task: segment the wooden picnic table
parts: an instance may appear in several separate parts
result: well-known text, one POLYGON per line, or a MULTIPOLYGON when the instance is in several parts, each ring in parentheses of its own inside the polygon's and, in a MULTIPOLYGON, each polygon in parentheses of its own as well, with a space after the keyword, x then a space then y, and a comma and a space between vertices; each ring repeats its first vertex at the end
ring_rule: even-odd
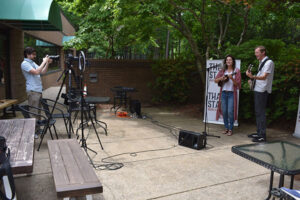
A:
POLYGON ((57 197, 62 198, 68 199, 68 197, 85 196, 89 199, 92 199, 92 194, 101 193, 103 192, 103 187, 92 167, 89 163, 89 161, 83 150, 75 139, 63 139, 61 140, 56 140, 48 141, 48 148, 51 165, 57 197))
POLYGON ((4 99, 0 100, 0 110, 3 110, 3 117, 6 117, 7 114, 10 114, 8 113, 7 112, 6 109, 11 106, 12 108, 12 113, 14 117, 16 116, 15 112, 14 105, 18 103, 18 100, 16 99, 4 99))
POLYGON ((33 118, 29 119, 20 119, 0 120, 0 135, 6 138, 6 142, 7 146, 10 150, 10 162, 13 174, 33 173, 34 144, 35 120, 36 119, 33 118))

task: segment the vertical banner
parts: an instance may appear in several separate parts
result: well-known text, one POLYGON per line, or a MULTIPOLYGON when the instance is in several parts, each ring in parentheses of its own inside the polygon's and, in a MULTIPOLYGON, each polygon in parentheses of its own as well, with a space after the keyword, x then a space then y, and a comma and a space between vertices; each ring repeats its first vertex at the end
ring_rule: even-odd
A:
POLYGON ((299 99, 298 112, 296 122, 295 132, 294 132, 293 136, 294 136, 298 138, 300 138, 300 97, 299 95, 299 99))
MULTIPOLYGON (((218 121, 216 120, 216 116, 218 104, 220 98, 219 94, 220 92, 220 88, 214 81, 217 74, 223 67, 223 60, 207 60, 206 67, 206 86, 204 114, 204 121, 202 122, 205 122, 206 109, 207 107, 207 117, 206 122, 210 123, 219 124, 224 124, 223 121, 222 115, 220 115, 220 117, 218 121), (206 100, 206 96, 207 98, 207 103, 206 100)), ((241 61, 242 60, 236 60, 236 68, 240 69, 241 61)), ((238 110, 239 100, 239 89, 237 92, 237 108, 238 110)), ((233 125, 238 126, 238 122, 236 119, 233 125)))

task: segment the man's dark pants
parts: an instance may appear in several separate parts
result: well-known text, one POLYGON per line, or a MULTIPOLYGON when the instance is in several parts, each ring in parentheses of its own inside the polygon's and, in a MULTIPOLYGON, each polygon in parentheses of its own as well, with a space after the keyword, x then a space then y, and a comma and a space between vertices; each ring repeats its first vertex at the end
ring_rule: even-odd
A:
POLYGON ((266 111, 267 101, 269 94, 268 95, 267 91, 263 92, 256 92, 255 90, 254 94, 255 110, 256 119, 257 133, 260 137, 262 137, 266 139, 266 111))

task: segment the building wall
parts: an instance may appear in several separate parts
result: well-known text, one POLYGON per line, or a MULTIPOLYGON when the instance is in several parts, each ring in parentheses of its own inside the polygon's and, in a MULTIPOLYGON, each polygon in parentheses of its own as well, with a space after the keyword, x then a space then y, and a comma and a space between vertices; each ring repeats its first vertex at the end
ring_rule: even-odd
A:
POLYGON ((5 95, 6 97, 5 92, 5 85, 0 85, 0 99, 5 99, 5 95))
POLYGON ((23 54, 24 48, 24 35, 23 31, 15 29, 11 29, 13 30, 10 30, 10 51, 10 76, 11 90, 12 98, 17 99, 20 101, 22 101, 26 99, 26 90, 25 79, 22 73, 20 65, 24 58, 23 54))
POLYGON ((108 96, 113 98, 113 94, 110 89, 115 86, 123 86, 136 88, 138 92, 130 93, 131 98, 140 100, 141 102, 145 102, 150 103, 152 98, 153 92, 148 86, 148 83, 153 80, 153 75, 151 69, 151 61, 142 61, 133 60, 135 61, 127 60, 89 60, 89 66, 84 73, 85 82, 88 88, 88 95, 93 96, 108 96), (96 74, 98 81, 92 84, 90 76, 94 75, 96 74))

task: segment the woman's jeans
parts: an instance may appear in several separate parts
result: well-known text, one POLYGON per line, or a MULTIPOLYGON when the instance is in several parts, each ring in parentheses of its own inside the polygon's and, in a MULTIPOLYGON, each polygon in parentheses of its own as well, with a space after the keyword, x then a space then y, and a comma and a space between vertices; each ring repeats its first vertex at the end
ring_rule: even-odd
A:
POLYGON ((233 130, 234 118, 234 93, 230 91, 222 91, 221 102, 221 106, 224 123, 226 129, 229 130, 233 130))

